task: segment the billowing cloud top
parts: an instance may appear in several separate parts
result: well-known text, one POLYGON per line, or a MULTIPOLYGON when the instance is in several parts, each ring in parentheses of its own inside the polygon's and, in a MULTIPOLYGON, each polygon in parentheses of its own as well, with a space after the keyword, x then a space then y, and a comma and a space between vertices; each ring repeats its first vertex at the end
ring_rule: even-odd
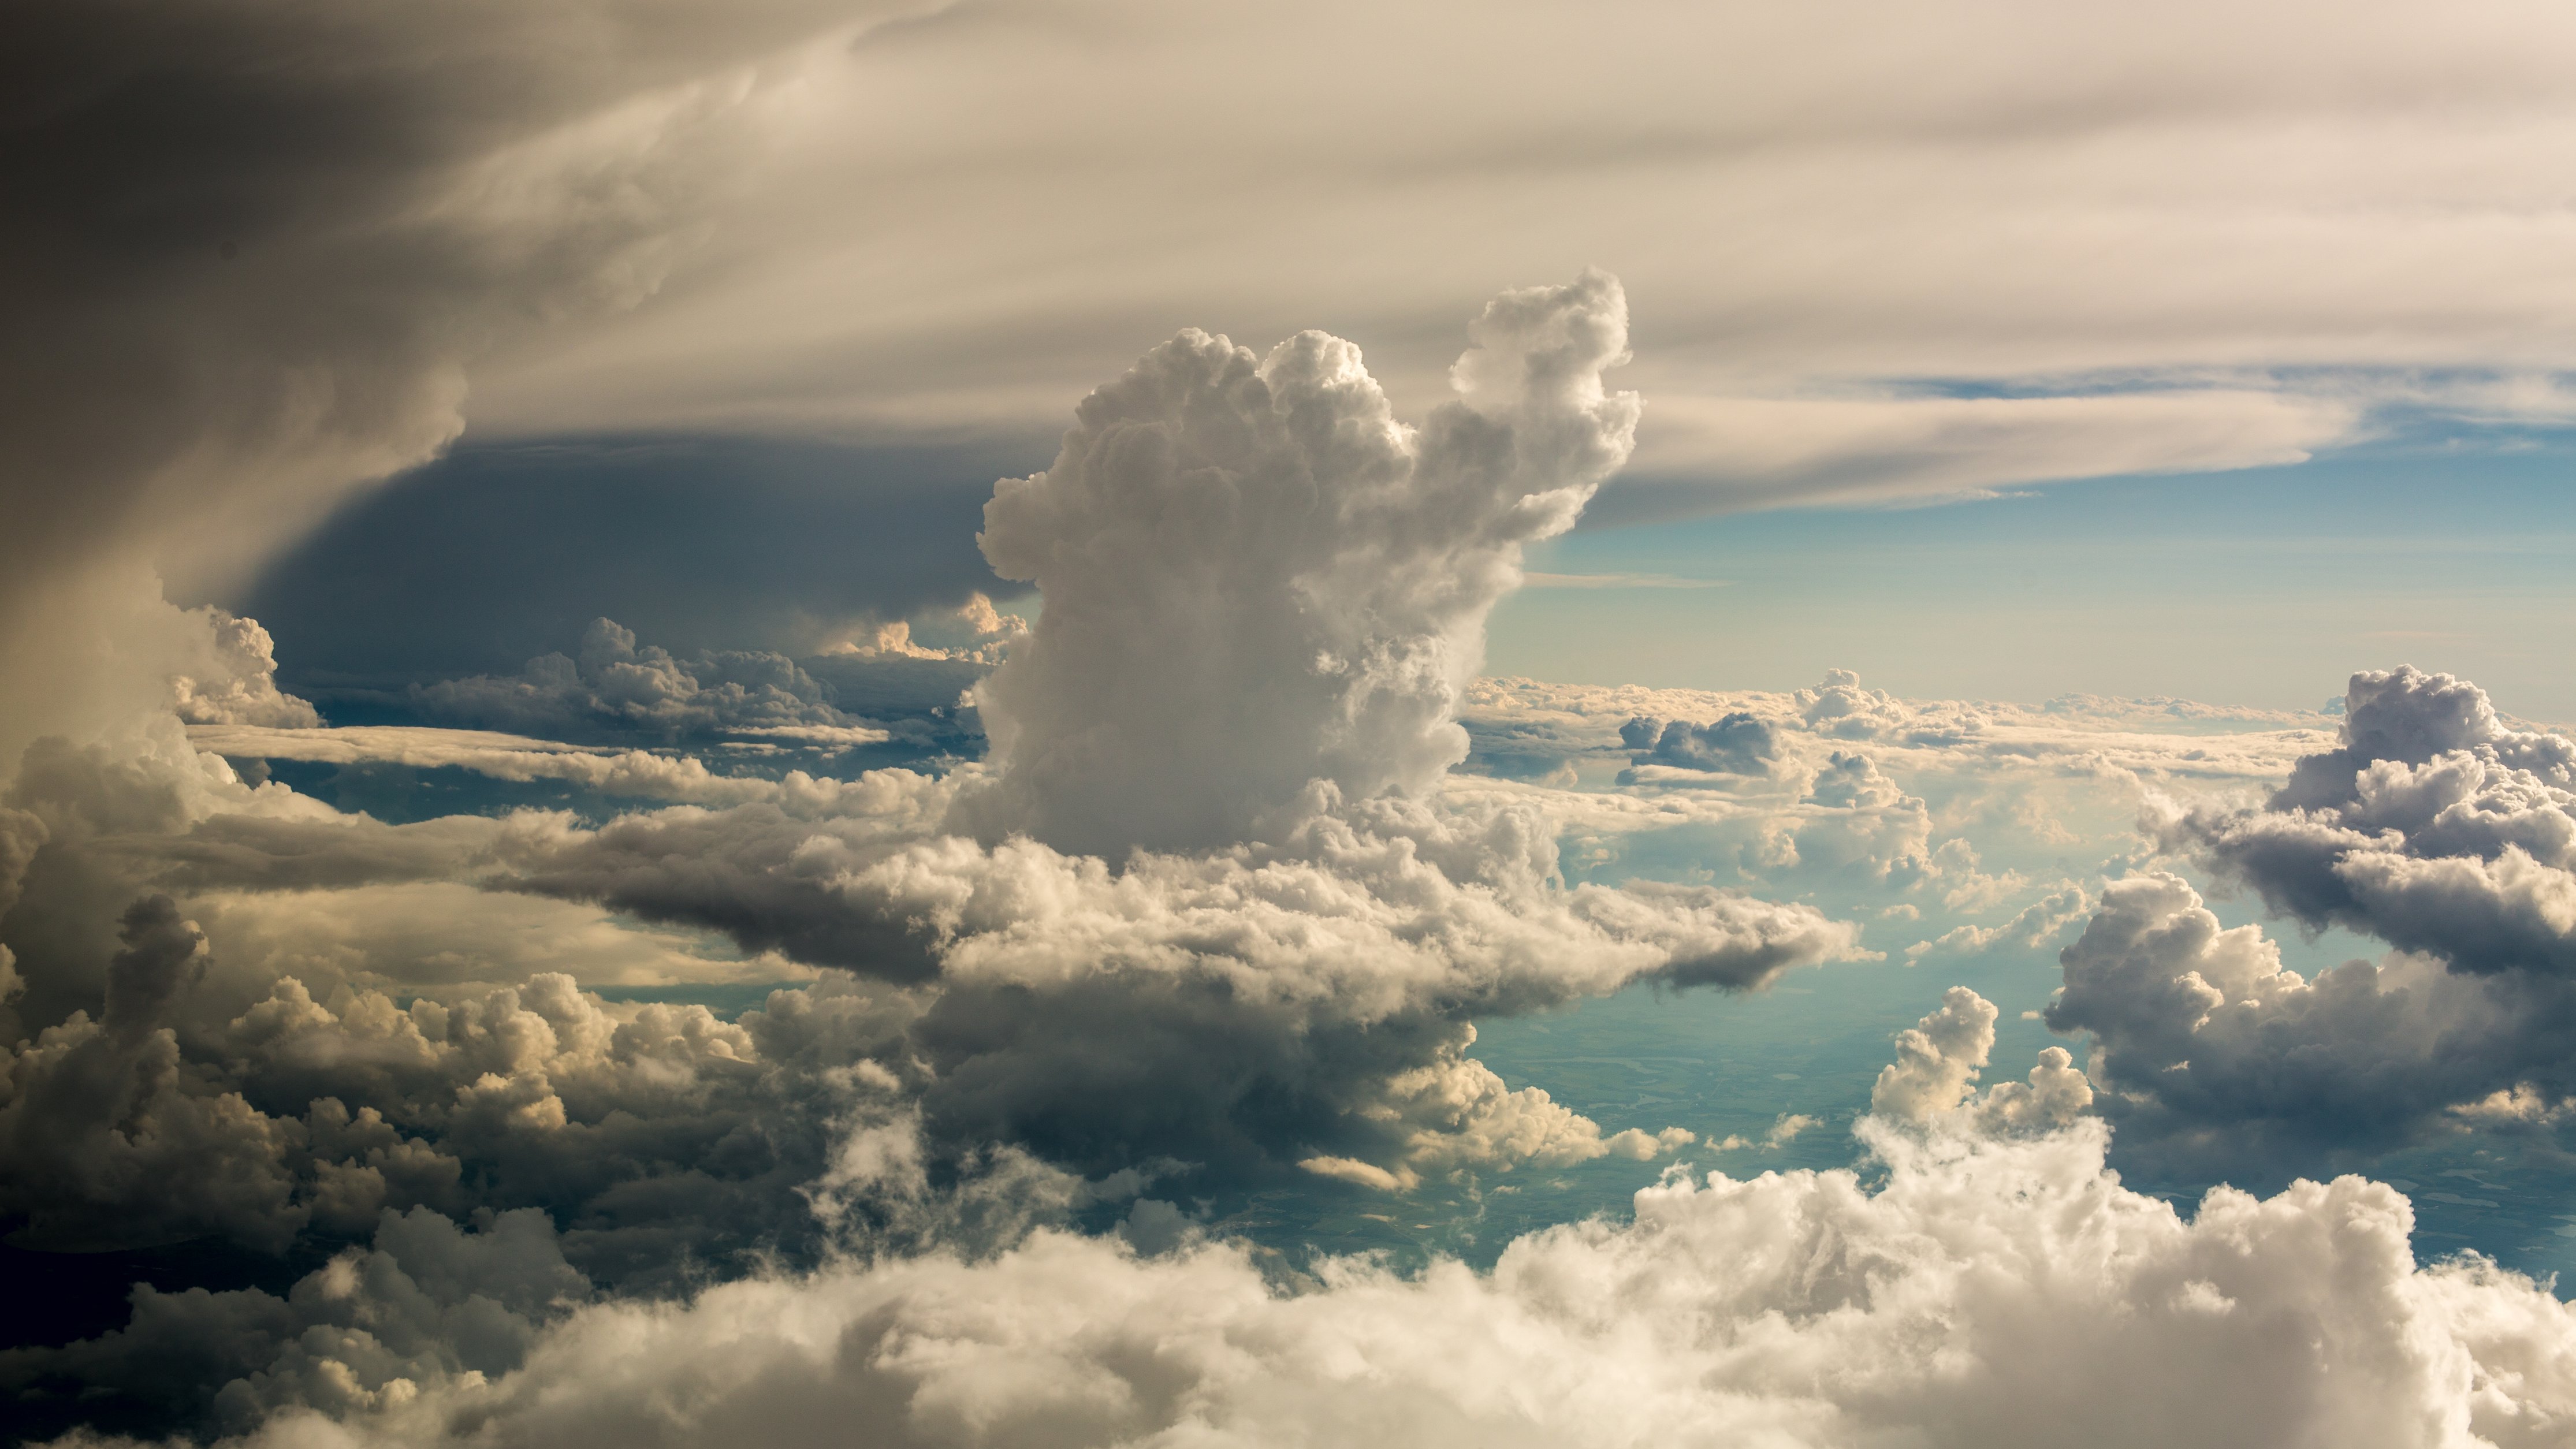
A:
POLYGON ((1424 791, 1468 752, 1455 705, 1481 661, 1484 616, 1517 581, 1521 546, 1570 528, 1593 489, 1628 457, 1640 406, 1634 393, 1605 394, 1602 370, 1626 360, 1627 304, 1616 279, 1594 270, 1570 285, 1510 292, 1486 307, 1452 376, 1459 395, 1416 430, 1401 423, 1350 342, 1303 332, 1261 359, 1221 338, 1186 331, 1085 401, 1052 469, 996 486, 981 543, 1000 575, 1037 584, 1046 602, 1033 634, 978 692, 1002 776, 995 790, 964 801, 959 820, 988 836, 1015 829, 1067 850, 1118 857, 1130 846, 1196 849, 1276 832, 1314 780, 1349 798, 1424 791))

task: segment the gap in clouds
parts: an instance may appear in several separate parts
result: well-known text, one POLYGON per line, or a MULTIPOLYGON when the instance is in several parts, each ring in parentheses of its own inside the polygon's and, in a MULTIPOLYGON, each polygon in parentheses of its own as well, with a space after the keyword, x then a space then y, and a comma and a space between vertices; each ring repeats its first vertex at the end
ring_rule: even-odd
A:
POLYGON ((972 592, 1006 593, 974 545, 993 479, 1042 467, 1051 443, 990 440, 947 447, 886 447, 720 435, 613 435, 467 444, 354 499, 237 593, 211 601, 261 620, 280 641, 281 682, 339 718, 380 691, 457 675, 515 673, 530 657, 573 648, 592 619, 609 617, 677 654, 719 649, 812 653, 862 623, 960 603, 972 592))
POLYGON ((1667 574, 1728 580, 1727 589, 1528 589, 1504 602, 1492 623, 1491 670, 1566 681, 1785 689, 1810 682, 1822 663, 1842 665, 1903 696, 2042 700, 2071 690, 2313 710, 2355 669, 2406 661, 2475 679, 2523 718, 2576 722, 2576 685, 2542 621, 2576 615, 2576 437, 2562 431, 2452 421, 2292 467, 2192 476, 2105 479, 2028 489, 2004 499, 1933 508, 1784 510, 1570 535, 1533 551, 1531 568, 1560 574, 1667 574))

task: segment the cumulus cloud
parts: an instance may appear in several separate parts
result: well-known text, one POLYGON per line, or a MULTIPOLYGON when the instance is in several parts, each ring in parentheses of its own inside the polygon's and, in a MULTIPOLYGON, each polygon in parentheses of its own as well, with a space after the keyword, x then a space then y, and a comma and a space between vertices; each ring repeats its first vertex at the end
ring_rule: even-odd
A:
POLYGON ((1954 985, 1945 993, 1942 1006, 1896 1037, 1897 1059, 1881 1071, 1872 1088, 1871 1110, 1887 1120, 1924 1126, 1949 1123, 1963 1116, 1980 1130, 2064 1128, 2091 1108, 2094 1096, 2087 1075, 2073 1067, 2071 1053, 2054 1046, 2043 1049, 2026 1083, 2000 1082, 1978 1097, 1973 1089, 1992 1053, 1998 1009, 1971 989, 1954 985))
MULTIPOLYGON (((677 1444, 743 1438, 782 1444, 838 1442, 857 1421, 891 1443, 1070 1444, 1403 1437, 1421 1443, 2057 1443, 2073 1420, 2104 1445, 2228 1442, 2405 1449, 2474 1444, 2541 1449, 2576 1426, 2576 1315, 2539 1285, 2473 1257, 2419 1266, 2405 1197, 2361 1178, 2299 1183, 2269 1200, 2219 1187, 2188 1216, 2104 1170, 2102 1125, 1972 1110, 1955 1083, 1863 1125, 1877 1185, 1848 1170, 1731 1176, 1678 1171, 1635 1195, 1633 1221, 1590 1219, 1517 1239, 1488 1273, 1442 1261, 1410 1276, 1368 1259, 1324 1259, 1286 1276, 1241 1243, 1174 1231, 1148 1256, 1125 1234, 1088 1238, 1043 1228, 1002 1249, 840 1261, 808 1274, 768 1272, 706 1289, 681 1306, 596 1298, 545 1249, 542 1223, 507 1216, 470 1235, 420 1213, 383 1218, 372 1249, 348 1251, 281 1299, 255 1293, 184 1302, 147 1294, 126 1334, 0 1361, 13 1378, 123 1362, 148 1329, 219 1354, 206 1376, 239 1375, 204 1399, 223 1413, 265 1413, 246 1444, 677 1444)), ((1980 1057, 1992 1010, 1960 991, 1926 1025, 1930 1056, 1980 1057)))
POLYGON ((15 1392, 29 1431, 71 1427, 63 1400, 82 1401, 139 1422, 176 1421, 218 1430, 251 1431, 278 1408, 354 1415, 404 1405, 425 1385, 508 1372, 522 1365, 539 1327, 589 1298, 592 1284, 565 1261, 555 1230, 542 1211, 526 1209, 490 1215, 473 1231, 427 1208, 382 1214, 369 1247, 346 1249, 281 1297, 253 1290, 164 1292, 138 1285, 127 1327, 62 1350, 0 1350, 0 1385, 15 1392))
POLYGON ((204 973, 204 937, 164 896, 138 901, 121 919, 122 948, 109 963, 105 1007, 98 1020, 81 1011, 8 1052, 0 1099, 1 1210, 20 1225, 14 1235, 21 1243, 60 1250, 171 1242, 218 1231, 271 1250, 284 1248, 302 1223, 290 1206, 285 1155, 301 1134, 257 1112, 237 1093, 192 1090, 170 1021, 172 1004, 204 973))
POLYGON ((2182 879, 2157 871, 2110 883, 2080 939, 2062 953, 2064 985, 2045 1012, 2052 1030, 2091 1033, 2093 1072, 2105 1088, 2103 1110, 2124 1128, 2126 1146, 2145 1160, 2202 1174, 2275 1175, 2342 1154, 2383 1151, 2447 1125, 2453 1114, 2504 1093, 2551 1104, 2576 1093, 2566 1050, 2576 995, 2555 978, 2524 973, 2461 973, 2432 958, 2399 951, 2376 962, 2357 959, 2307 977, 2284 967, 2277 947, 2253 924, 2225 930, 2182 879))
POLYGON ((794 1252, 819 1240, 800 1189, 819 1178, 853 1103, 907 1068, 901 1029, 920 1004, 831 986, 782 990, 734 1023, 695 1005, 611 1004, 558 973, 536 973, 517 986, 396 999, 380 990, 338 983, 320 1000, 298 976, 269 976, 263 994, 241 1005, 241 981, 209 985, 206 937, 163 897, 130 909, 101 1019, 79 1012, 8 1054, 0 1132, 14 1242, 49 1249, 127 1247, 212 1235, 274 1253, 308 1230, 330 1237, 364 1230, 382 1210, 431 1206, 450 1212, 541 1207, 563 1215, 566 1249, 594 1276, 635 1287, 665 1284, 748 1253, 794 1252))
POLYGON ((206 660, 172 679, 174 713, 190 725, 229 725, 292 729, 319 725, 320 717, 309 702, 280 691, 277 685, 273 639, 255 619, 242 618, 211 606, 190 612, 206 624, 206 660))
POLYGON ((989 836, 1016 829, 1064 849, 1116 857, 1130 847, 1208 847, 1253 837, 1320 779, 1352 798, 1426 791, 1467 752, 1455 705, 1481 661, 1483 618, 1517 580, 1521 546, 1570 528, 1594 488, 1627 457, 1640 407, 1634 394, 1606 394, 1600 373, 1626 359, 1627 307, 1617 281, 1596 271, 1569 285, 1509 292, 1485 308, 1451 377, 1459 396, 1416 429, 1400 422, 1350 342, 1304 332, 1260 358, 1221 339, 1188 331, 1088 398, 1050 471, 997 485, 981 541, 998 574, 1035 583, 1047 601, 1032 634, 977 691, 1001 778, 990 791, 968 797, 960 822, 989 836))
POLYGON ((871 659, 893 658, 950 661, 987 665, 998 664, 1028 632, 1027 621, 1018 615, 1001 613, 987 595, 976 590, 959 607, 933 619, 930 632, 953 641, 942 643, 915 639, 915 621, 903 618, 880 624, 863 637, 843 641, 826 649, 825 653, 871 659))
POLYGON ((839 747, 882 742, 890 736, 871 722, 843 714, 830 703, 828 689, 786 656, 767 652, 710 651, 685 661, 656 645, 639 645, 634 632, 602 617, 586 628, 577 657, 554 652, 531 660, 517 677, 480 676, 411 686, 410 701, 426 718, 560 738, 643 737, 668 742, 692 735, 787 739, 839 747))
POLYGON ((2567 973, 2576 962, 2576 741, 2505 727, 2483 692, 2464 680, 2403 668, 2352 676, 2339 748, 2300 759, 2288 783, 2260 810, 2176 810, 2163 830, 2176 844, 2199 851, 2229 875, 2254 886, 2272 908, 2316 927, 2339 924, 2445 960, 2460 971, 2567 973))
POLYGON ((1724 774, 1757 775, 1767 773, 1779 748, 1771 726, 1749 711, 1736 711, 1706 723, 1636 717, 1621 726, 1620 739, 1633 753, 1633 765, 1659 765, 1724 774))
POLYGON ((2064 987, 2047 1012, 2053 1029, 2091 1032, 2111 1115, 2128 1125, 2130 1145, 2200 1169, 2249 1173, 2397 1145, 2483 1113, 2504 1125, 2547 1122, 2549 1106, 2576 1093, 2565 1065, 2576 1009, 2568 968, 2576 935, 2576 746, 2560 736, 2508 728, 2474 684, 2403 668, 2353 675, 2337 746, 2303 756, 2268 801, 2256 807, 2152 801, 2148 822, 2168 848, 2189 852, 2311 930, 2337 925, 2377 937, 2400 949, 2305 976, 2283 967, 2277 948, 2253 925, 2225 931, 2180 878, 2155 872, 2110 885, 2080 940, 2063 952, 2064 987), (2538 1104, 2536 1111, 2485 1112, 2487 1102, 2538 1104))
MULTIPOLYGON (((1203 855, 1136 854, 1122 871, 1021 839, 990 849, 927 829, 943 812, 949 788, 907 772, 878 771, 847 789, 719 811, 680 808, 583 827, 560 815, 394 827, 336 821, 208 822, 157 848, 192 890, 306 886, 377 860, 383 868, 603 904, 650 919, 725 931, 743 945, 897 984, 936 987, 906 1047, 932 1070, 922 1101, 940 1143, 1021 1142, 1099 1173, 1157 1156, 1188 1160, 1232 1181, 1317 1154, 1372 1159, 1385 1171, 1427 1154, 1409 1106, 1431 1080, 1406 1075, 1456 1058, 1474 1014, 1525 1012, 1647 980, 1750 990, 1795 967, 1855 955, 1857 931, 1802 905, 1774 904, 1706 887, 1562 885, 1545 817, 1525 807, 1474 813, 1391 801, 1316 815, 1284 842, 1203 855)), ((1587 1142, 1593 1126, 1578 1119, 1563 1130, 1587 1142)), ((1451 1166, 1485 1159, 1463 1148, 1451 1166)))

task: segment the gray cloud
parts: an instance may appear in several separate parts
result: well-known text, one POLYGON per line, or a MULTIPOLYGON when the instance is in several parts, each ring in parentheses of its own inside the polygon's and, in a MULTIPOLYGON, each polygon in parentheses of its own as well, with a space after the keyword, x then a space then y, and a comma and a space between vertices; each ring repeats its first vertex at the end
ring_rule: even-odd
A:
POLYGON ((2445 1128, 2541 1126, 2576 1089, 2567 1047, 2576 1037, 2576 990, 2549 975, 2455 972, 2436 959, 2395 952, 2378 962, 2355 960, 2308 977, 2283 968, 2277 947, 2252 925, 2225 930, 2179 877, 2153 873, 2111 883, 2081 938, 2062 953, 2064 985, 2046 1012, 2052 1030, 2089 1032, 2105 1113, 2121 1126, 2123 1149, 2155 1170, 2268 1181, 2400 1146, 2445 1128))
MULTIPOLYGON (((856 622, 899 618, 1000 587, 972 541, 993 478, 1047 457, 1045 441, 912 449, 745 437, 647 435, 464 442, 445 456, 362 494, 222 600, 294 642, 285 663, 292 685, 353 707, 420 681, 514 671, 528 658, 566 648, 594 617, 607 616, 683 656, 728 649, 810 654, 844 637, 856 622)), ((933 702, 951 703, 970 675, 933 702)))
POLYGON ((1739 775, 1766 774, 1777 756, 1778 746, 1771 726, 1749 711, 1737 711, 1703 724, 1636 717, 1620 728, 1620 740, 1633 751, 1632 762, 1739 775))
POLYGON ((2230 876, 2256 888, 2272 908, 2313 926, 2344 925, 2405 949, 2438 955, 2460 971, 2567 973, 2576 957, 2576 745, 2562 736, 2513 730, 2501 723, 2483 692, 2467 682, 2405 668, 2353 676, 2339 748, 2300 760, 2287 785, 2262 809, 2181 811, 2164 829, 2177 844, 2199 851, 2230 876))
POLYGON ((477 2, 377 12, 222 0, 178 9, 125 3, 24 6, 10 18, 0 184, 14 199, 0 228, 11 327, 0 349, 0 482, 12 522, 0 559, 0 668, 53 687, 12 693, 0 717, 0 761, 48 729, 93 729, 157 663, 141 645, 160 574, 196 598, 238 583, 272 550, 313 524, 353 485, 421 461, 459 433, 466 367, 502 338, 545 321, 614 311, 649 295, 694 231, 736 154, 763 126, 756 60, 855 17, 852 6, 780 0, 713 27, 652 0, 590 0, 540 15, 477 2))
POLYGON ((832 707, 823 686, 783 654, 715 650, 684 661, 658 645, 639 646, 635 632, 602 617, 584 629, 577 657, 552 652, 533 659, 514 677, 477 676, 412 686, 409 702, 421 715, 439 722, 511 730, 556 739, 639 737, 663 741, 800 728, 883 730, 832 707))
POLYGON ((2080 940, 2063 952, 2064 988, 2047 1012, 2052 1029, 2091 1032, 2107 1112, 2124 1125, 2123 1148, 2178 1171, 2269 1177, 2404 1144, 2443 1128, 2479 1123, 2504 1129, 2545 1126, 2576 1087, 2565 1065, 2576 1035, 2575 924, 2562 902, 2576 900, 2576 746, 2560 736, 2510 729, 2472 683, 2407 667, 2352 676, 2337 746, 2303 756, 2262 807, 2151 803, 2149 823, 2168 848, 2187 851, 2309 929, 2344 926, 2400 948, 2377 962, 2355 960, 2308 977, 2283 968, 2277 948, 2252 925, 2225 931, 2181 879, 2161 872, 2111 884, 2080 940))

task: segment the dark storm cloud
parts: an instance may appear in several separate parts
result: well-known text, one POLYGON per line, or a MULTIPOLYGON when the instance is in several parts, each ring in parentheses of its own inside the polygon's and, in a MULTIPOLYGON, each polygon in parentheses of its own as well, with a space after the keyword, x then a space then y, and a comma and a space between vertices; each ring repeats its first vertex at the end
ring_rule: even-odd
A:
MULTIPOLYGON (((389 688, 448 676, 515 673, 530 658, 571 648, 594 618, 606 617, 683 656, 717 648, 810 652, 863 618, 895 618, 1000 588, 973 542, 993 479, 1029 465, 1009 449, 903 450, 725 438, 593 440, 465 447, 358 499, 266 569, 233 603, 285 641, 280 669, 289 687, 351 712, 350 686, 389 688)), ((950 704, 971 673, 935 701, 950 704)))
POLYGON ((353 479, 415 461, 455 432, 463 361, 499 333, 542 316, 632 302, 668 256, 661 244, 701 185, 739 86, 692 95, 676 89, 826 28, 855 7, 795 0, 711 10, 655 0, 585 0, 533 9, 478 0, 359 8, 296 0, 200 0, 171 4, 46 2, 10 7, 0 62, 0 267, 10 323, 0 344, 0 478, 12 520, 0 590, 26 589, 123 542, 165 542, 189 525, 190 571, 210 577, 245 563, 353 479), (611 110, 643 96, 662 113, 621 127, 611 110))
POLYGON ((2530 1128, 2559 1120, 2576 1088, 2576 774, 2576 745, 2561 736, 2509 728, 2473 683, 2406 667, 2352 676, 2339 747, 2301 758, 2287 783, 2260 808, 2194 809, 2157 822, 2163 838, 2312 931, 2341 926, 2400 948, 2378 962, 2354 960, 2307 978, 2282 966, 2278 949, 2253 925, 2226 931, 2180 878, 2156 873, 2112 884, 2080 940, 2063 953, 2064 988, 2047 1012, 2052 1029, 2092 1033, 2106 1112, 2123 1125, 2123 1144, 2186 1171, 2280 1175, 2403 1144, 2447 1122, 2530 1128))
POLYGON ((1709 772, 1754 775, 1766 773, 1779 753, 1772 726, 1752 713, 1739 711, 1703 724, 1635 717, 1621 727, 1621 740, 1632 752, 1632 763, 1661 765, 1709 772))

